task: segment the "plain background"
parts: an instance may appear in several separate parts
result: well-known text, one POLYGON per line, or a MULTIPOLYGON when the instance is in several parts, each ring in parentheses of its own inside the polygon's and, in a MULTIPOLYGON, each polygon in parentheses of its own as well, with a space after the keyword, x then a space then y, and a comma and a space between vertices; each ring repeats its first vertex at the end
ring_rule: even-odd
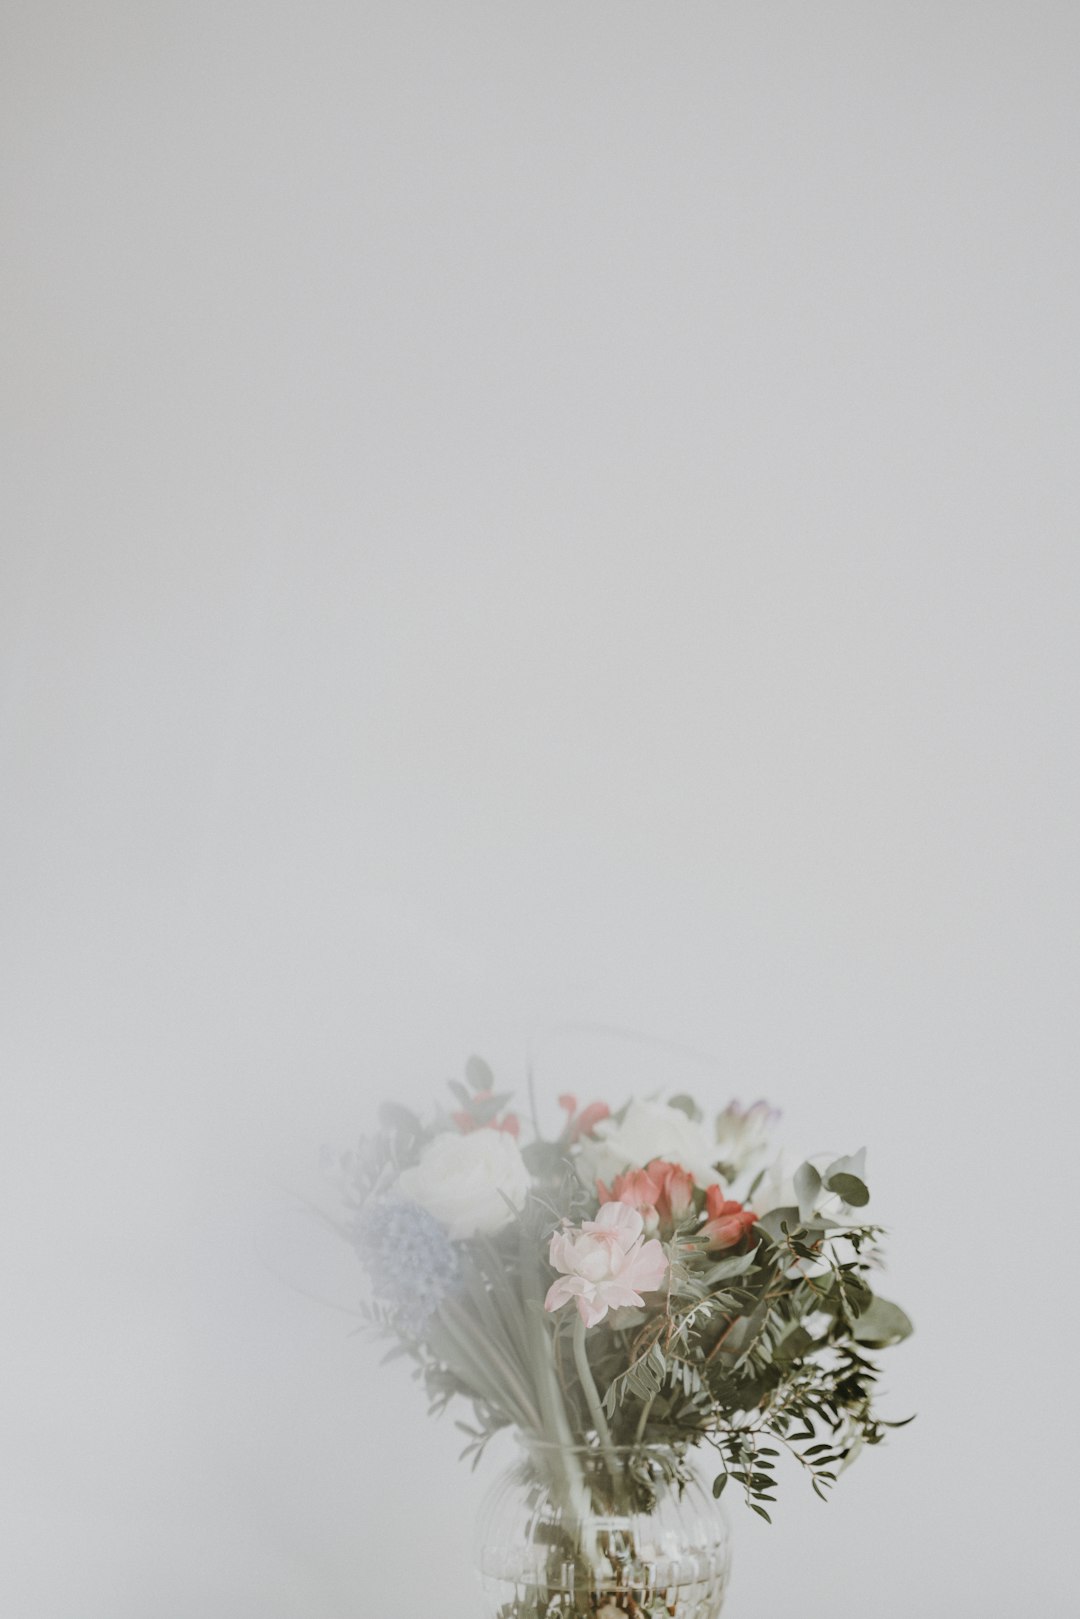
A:
MULTIPOLYGON (((920 1418, 819 1503, 793 1478, 772 1531, 740 1512, 731 1618, 1066 1616, 1075 1611, 1075 1228, 1078 917, 1078 7, 1056 3, 580 4, 2 0, 0 46, 3 210, 2 845, 0 1088, 0 1610, 12 1619, 475 1619, 469 1546, 482 1480, 459 1470, 454 1428, 429 1424, 408 1378, 349 1333, 356 1278, 291 1209, 289 1189, 311 1190, 322 1143, 349 1144, 384 1094, 429 1099, 475 1048, 518 1084, 530 1037, 566 1021, 641 1030, 714 1055, 704 1098, 770 1096, 796 1147, 869 1148, 876 1209, 892 1228, 890 1285, 920 1329, 887 1363, 886 1409, 920 1418)), ((631 1068, 602 1040, 582 1082, 615 1097, 631 1068)), ((557 1040, 540 1068, 549 1099, 567 1072, 557 1040)), ((656 1047, 656 1084, 680 1065, 656 1047)))

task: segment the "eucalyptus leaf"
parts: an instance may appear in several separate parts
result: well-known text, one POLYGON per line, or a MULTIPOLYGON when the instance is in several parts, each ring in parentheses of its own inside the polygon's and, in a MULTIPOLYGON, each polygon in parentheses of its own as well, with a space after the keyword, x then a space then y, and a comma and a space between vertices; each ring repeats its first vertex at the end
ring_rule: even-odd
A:
POLYGON ((859 1344, 873 1348, 884 1348, 903 1341, 914 1330, 911 1320, 899 1306, 875 1294, 870 1302, 860 1313, 854 1325, 853 1336, 859 1344))
POLYGON ((832 1176, 827 1182, 828 1190, 840 1196, 846 1204, 853 1208, 865 1207, 869 1203, 870 1194, 865 1182, 852 1175, 839 1173, 832 1176))
POLYGON ((770 1210, 758 1220, 756 1229, 763 1231, 773 1242, 780 1244, 786 1242, 782 1227, 786 1224, 790 1230, 800 1225, 800 1215, 798 1207, 793 1205, 785 1205, 770 1210))
POLYGON ((865 1164, 866 1150, 864 1146, 854 1155, 838 1158, 825 1170, 823 1178, 826 1188, 839 1196, 852 1207, 864 1207, 869 1200, 869 1193, 865 1179, 865 1164))

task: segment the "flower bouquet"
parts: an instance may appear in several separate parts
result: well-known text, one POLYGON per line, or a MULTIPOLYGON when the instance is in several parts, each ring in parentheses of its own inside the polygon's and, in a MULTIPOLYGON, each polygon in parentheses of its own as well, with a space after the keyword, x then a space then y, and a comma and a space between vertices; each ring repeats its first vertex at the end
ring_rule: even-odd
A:
POLYGON ((361 1304, 365 1328, 393 1340, 388 1358, 409 1356, 435 1413, 459 1398, 472 1406, 464 1455, 476 1462, 499 1429, 516 1429, 521 1459, 492 1491, 482 1517, 477 1554, 492 1619, 716 1619, 730 1569, 728 1535, 719 1495, 732 1485, 768 1521, 783 1457, 790 1457, 822 1499, 865 1444, 877 1444, 890 1426, 874 1412, 876 1366, 869 1353, 902 1340, 912 1328, 903 1312, 876 1292, 880 1228, 866 1222, 865 1154, 794 1161, 769 1145, 777 1114, 764 1103, 730 1105, 708 1122, 693 1098, 633 1099, 618 1109, 564 1095, 559 1134, 521 1143, 520 1123, 485 1063, 473 1057, 447 1108, 423 1120, 397 1104, 383 1105, 379 1130, 331 1164, 342 1202, 332 1221, 367 1268, 371 1295, 361 1304))

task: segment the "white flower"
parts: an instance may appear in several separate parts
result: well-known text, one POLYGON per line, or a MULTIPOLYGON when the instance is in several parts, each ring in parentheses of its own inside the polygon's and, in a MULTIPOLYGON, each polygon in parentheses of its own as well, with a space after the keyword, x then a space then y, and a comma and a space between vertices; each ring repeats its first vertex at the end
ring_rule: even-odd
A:
POLYGON ((784 1148, 766 1170, 749 1201, 750 1206, 760 1218, 775 1208, 793 1206, 797 1204, 793 1177, 803 1159, 788 1148, 784 1148))
MULTIPOLYGON (((775 1208, 798 1206, 798 1198, 794 1184, 795 1173, 803 1162, 808 1162, 822 1174, 835 1162, 837 1154, 833 1152, 819 1153, 806 1157, 784 1147, 766 1171, 749 1201, 749 1205, 760 1218, 775 1208)), ((815 1210, 843 1223, 851 1211, 838 1195, 821 1189, 815 1201, 815 1210)), ((862 1223, 861 1211, 856 1211, 856 1218, 853 1223, 862 1223)))
POLYGON ((778 1111, 762 1100, 743 1108, 738 1102, 732 1101, 716 1118, 716 1155, 730 1170, 733 1177, 738 1178, 761 1157, 767 1147, 770 1130, 779 1117, 778 1111))
POLYGON ((600 1179, 608 1182, 628 1167, 643 1167, 656 1157, 679 1165, 690 1172, 698 1186, 705 1187, 717 1180, 712 1164, 719 1156, 706 1126, 691 1119, 679 1109, 662 1103, 635 1100, 629 1106, 621 1123, 608 1119, 595 1126, 594 1138, 582 1142, 578 1171, 589 1185, 600 1179))
POLYGON ((425 1146, 418 1164, 403 1171, 396 1184, 401 1194, 421 1205, 446 1225, 451 1238, 458 1239, 496 1232, 513 1220, 514 1214, 506 1199, 518 1210, 523 1206, 531 1181, 516 1140, 506 1132, 483 1127, 466 1135, 448 1131, 435 1137, 425 1146))

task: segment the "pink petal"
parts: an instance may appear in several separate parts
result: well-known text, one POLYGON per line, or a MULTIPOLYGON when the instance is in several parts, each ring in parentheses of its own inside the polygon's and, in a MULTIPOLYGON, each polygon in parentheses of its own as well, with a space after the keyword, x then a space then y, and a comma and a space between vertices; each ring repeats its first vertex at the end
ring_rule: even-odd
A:
POLYGON ((609 1231, 616 1237, 620 1246, 625 1250, 629 1249, 641 1234, 644 1227, 644 1222, 638 1210, 626 1204, 617 1201, 605 1204, 600 1210, 595 1222, 585 1222, 583 1230, 609 1231))
POLYGON ((654 1239, 644 1243, 641 1248, 630 1256, 630 1261, 621 1272, 619 1280, 625 1285, 634 1287, 644 1293, 657 1290, 667 1273, 668 1263, 662 1244, 654 1239))
POLYGON ((620 1279, 600 1284, 597 1290, 598 1296, 602 1298, 607 1307, 613 1309, 644 1305, 644 1300, 640 1294, 620 1279))
POLYGON ((544 1306, 546 1311, 552 1312, 558 1309, 575 1297, 579 1295, 582 1285, 580 1278, 568 1277, 561 1277, 552 1284, 546 1296, 544 1306))
POLYGON ((577 1307, 586 1327, 592 1327, 599 1323, 607 1313, 608 1305, 597 1298, 590 1300, 580 1295, 577 1300, 577 1307))
POLYGON ((568 1250, 569 1244, 567 1236, 562 1231, 556 1231, 551 1238, 549 1250, 549 1261, 552 1267, 561 1271, 568 1271, 571 1267, 568 1250))

